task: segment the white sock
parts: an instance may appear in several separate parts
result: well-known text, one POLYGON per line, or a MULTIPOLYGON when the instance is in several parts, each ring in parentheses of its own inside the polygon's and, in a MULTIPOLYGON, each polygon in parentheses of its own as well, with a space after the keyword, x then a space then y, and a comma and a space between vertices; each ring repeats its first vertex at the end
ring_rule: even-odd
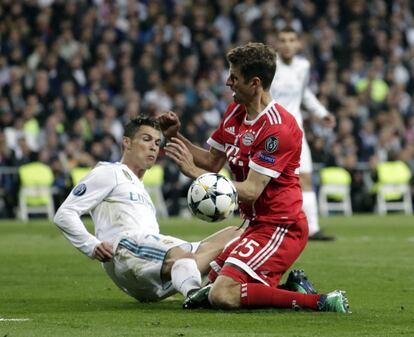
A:
POLYGON ((171 277, 172 283, 176 290, 182 293, 186 298, 189 291, 193 289, 197 289, 201 287, 201 276, 200 272, 197 267, 196 261, 191 258, 183 258, 176 261, 173 265, 171 271, 171 277))
POLYGON ((314 191, 303 191, 302 196, 303 194, 303 209, 307 217, 309 232, 309 236, 313 235, 314 234, 320 230, 318 216, 318 208, 316 194, 314 191))

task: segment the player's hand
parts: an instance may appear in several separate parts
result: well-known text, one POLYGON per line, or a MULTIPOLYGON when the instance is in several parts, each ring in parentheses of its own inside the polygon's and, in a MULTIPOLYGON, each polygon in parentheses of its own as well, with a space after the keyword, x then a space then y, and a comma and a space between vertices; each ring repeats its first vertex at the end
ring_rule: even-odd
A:
POLYGON ((336 125, 336 119, 334 115, 330 113, 327 113, 329 114, 324 117, 323 118, 324 125, 329 128, 334 128, 336 125))
POLYGON ((113 252, 112 254, 113 249, 112 245, 108 242, 103 241, 95 247, 93 254, 93 257, 100 261, 101 262, 107 262, 111 260, 113 256, 113 252))
POLYGON ((164 148, 166 155, 175 161, 184 175, 189 176, 187 177, 195 178, 205 172, 200 169, 195 165, 194 161, 193 156, 184 143, 184 142, 177 138, 173 137, 166 145, 164 148))
POLYGON ((173 137, 177 137, 177 135, 181 125, 181 123, 176 113, 172 112, 173 111, 169 111, 165 113, 164 113, 157 117, 158 122, 159 121, 161 129, 165 137, 169 139, 173 137))

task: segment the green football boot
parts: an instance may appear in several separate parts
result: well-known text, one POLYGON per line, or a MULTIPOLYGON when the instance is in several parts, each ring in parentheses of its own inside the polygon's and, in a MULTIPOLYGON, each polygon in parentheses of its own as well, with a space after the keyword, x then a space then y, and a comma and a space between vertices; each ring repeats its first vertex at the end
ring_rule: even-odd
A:
POLYGON ((301 293, 306 294, 317 294, 317 292, 313 286, 308 279, 303 270, 292 270, 289 274, 286 282, 284 286, 283 284, 283 289, 284 289, 301 293))
POLYGON ((184 301, 183 305, 183 309, 189 309, 206 308, 210 308, 211 306, 208 300, 208 297, 212 284, 210 284, 202 288, 191 291, 188 295, 184 301))
POLYGON ((320 299, 318 303, 318 311, 334 312, 345 313, 350 313, 349 305, 348 300, 345 295, 345 292, 340 290, 335 290, 325 295, 321 295, 320 299))

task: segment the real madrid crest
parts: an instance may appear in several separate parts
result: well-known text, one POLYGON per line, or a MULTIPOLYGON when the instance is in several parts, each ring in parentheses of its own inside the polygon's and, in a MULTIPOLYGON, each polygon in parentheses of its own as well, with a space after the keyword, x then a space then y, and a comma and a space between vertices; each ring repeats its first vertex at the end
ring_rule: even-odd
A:
POLYGON ((271 136, 267 138, 265 142, 265 149, 268 153, 272 153, 276 151, 278 147, 279 143, 279 142, 278 138, 274 136, 271 136))
POLYGON ((242 141, 243 145, 247 146, 251 146, 253 143, 254 139, 254 135, 250 132, 246 132, 242 137, 242 141))

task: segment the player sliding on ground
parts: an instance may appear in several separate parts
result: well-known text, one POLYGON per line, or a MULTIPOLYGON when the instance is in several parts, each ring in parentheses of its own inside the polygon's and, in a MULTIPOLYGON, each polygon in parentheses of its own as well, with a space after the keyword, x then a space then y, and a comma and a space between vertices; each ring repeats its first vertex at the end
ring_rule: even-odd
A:
POLYGON ((227 242, 243 233, 234 227, 229 227, 197 243, 189 243, 177 238, 160 234, 154 206, 141 181, 146 170, 153 166, 158 155, 161 141, 161 133, 157 122, 146 118, 139 118, 129 122, 125 127, 123 142, 123 156, 120 163, 101 162, 75 187, 56 213, 55 222, 69 241, 85 255, 103 262, 104 269, 118 287, 131 296, 140 301, 158 301, 179 291, 186 297, 190 291, 201 287, 201 274, 206 274, 210 269, 209 263, 220 253, 227 242), (88 232, 81 219, 81 215, 91 213, 95 229, 95 235, 88 232))
MULTIPOLYGON (((244 46, 232 49, 227 55, 230 66, 230 72, 226 84, 233 91, 234 103, 229 105, 221 123, 208 141, 211 148, 207 151, 195 146, 179 133, 180 122, 173 112, 166 113, 159 118, 164 133, 170 140, 166 147, 166 152, 179 166, 183 173, 194 179, 207 171, 218 172, 227 161, 236 180, 234 184, 238 192, 241 214, 250 223, 241 237, 226 248, 212 264, 213 268, 209 276, 212 284, 190 294, 184 304, 185 309, 207 305, 217 308, 228 309, 263 307, 288 308, 302 308, 322 311, 349 312, 347 300, 342 290, 325 294, 314 294, 312 287, 302 293, 277 287, 282 277, 300 255, 308 241, 308 224, 302 208, 302 195, 299 180, 299 163, 301 150, 302 132, 293 116, 273 100, 269 92, 276 68, 276 54, 271 47, 257 43, 250 43, 244 46)), ((299 284, 309 285, 304 275, 299 273, 299 284)))

